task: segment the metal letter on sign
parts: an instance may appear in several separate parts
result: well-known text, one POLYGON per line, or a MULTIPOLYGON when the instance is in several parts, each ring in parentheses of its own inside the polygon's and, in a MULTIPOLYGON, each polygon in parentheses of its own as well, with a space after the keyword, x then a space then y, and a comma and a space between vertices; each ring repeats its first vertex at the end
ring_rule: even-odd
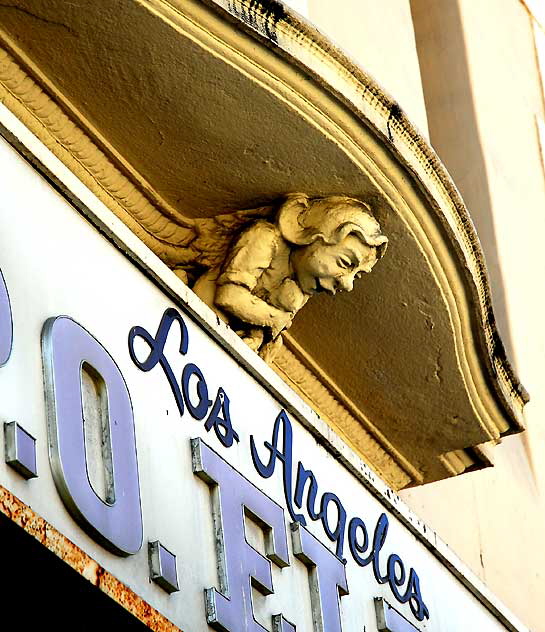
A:
POLYGON ((79 324, 67 317, 62 316, 45 322, 42 339, 51 467, 56 486, 68 510, 87 532, 109 550, 119 555, 137 554, 142 545, 143 531, 133 413, 129 393, 121 372, 105 348, 79 324), (82 366, 89 365, 103 380, 107 390, 108 431, 110 442, 113 487, 112 502, 102 501, 89 482, 82 403, 82 366))
POLYGON ((11 307, 7 289, 1 270, 0 272, 0 367, 4 366, 7 362, 10 356, 13 342, 13 329, 11 307))
POLYGON ((264 595, 273 594, 271 563, 248 543, 245 537, 245 512, 249 513, 265 530, 266 556, 280 567, 288 567, 288 550, 284 514, 281 507, 246 479, 199 439, 192 439, 193 472, 213 488, 213 508, 218 548, 220 592, 211 587, 205 591, 208 624, 224 632, 268 632, 255 620, 252 608, 251 589, 252 585, 264 595))
POLYGON ((314 628, 316 632, 341 632, 341 622, 339 596, 344 596, 348 594, 345 566, 342 561, 320 542, 306 529, 298 523, 292 523, 292 537, 295 556, 310 568, 309 578, 314 628))

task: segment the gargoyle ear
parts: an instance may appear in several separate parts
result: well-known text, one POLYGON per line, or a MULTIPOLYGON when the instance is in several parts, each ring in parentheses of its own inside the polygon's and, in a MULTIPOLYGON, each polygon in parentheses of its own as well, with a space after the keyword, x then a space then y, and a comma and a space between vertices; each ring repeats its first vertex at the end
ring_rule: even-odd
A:
POLYGON ((309 206, 309 196, 303 193, 290 193, 285 196, 285 200, 280 207, 277 216, 277 224, 284 239, 289 242, 298 245, 307 245, 312 241, 313 235, 310 235, 304 223, 304 216, 309 206))

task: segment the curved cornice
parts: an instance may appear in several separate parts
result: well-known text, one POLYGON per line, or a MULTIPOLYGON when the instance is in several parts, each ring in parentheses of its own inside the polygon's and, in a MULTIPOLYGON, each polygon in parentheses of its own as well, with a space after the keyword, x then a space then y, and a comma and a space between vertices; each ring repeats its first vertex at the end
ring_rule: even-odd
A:
MULTIPOLYGON (((475 416, 461 429, 429 428, 428 437, 446 432, 429 453, 430 464, 421 453, 415 461, 403 449, 404 434, 398 434, 396 409, 361 411, 349 393, 345 396, 328 375, 331 369, 319 360, 294 356, 289 349, 279 363, 280 372, 349 440, 360 452, 395 488, 448 476, 490 463, 478 447, 468 448, 522 429, 522 409, 528 398, 505 355, 491 306, 490 288, 480 245, 469 215, 456 188, 434 151, 407 118, 399 106, 366 74, 297 15, 276 2, 259 3, 252 0, 122 0, 141 23, 153 19, 165 27, 184 54, 184 41, 195 45, 206 59, 220 61, 249 85, 256 86, 279 102, 279 111, 292 112, 310 129, 349 161, 363 184, 352 185, 370 192, 393 223, 390 228, 403 236, 399 244, 415 244, 413 265, 425 265, 430 282, 435 283, 447 314, 440 324, 450 322, 454 358, 448 371, 460 370, 469 403, 463 416, 475 416)), ((12 53, 0 52, 0 94, 4 103, 68 166, 168 265, 173 266, 184 244, 185 226, 192 221, 183 205, 178 209, 161 191, 154 174, 138 168, 117 138, 85 112, 70 86, 56 85, 49 62, 37 52, 39 44, 22 38, 29 24, 14 13, 12 22, 6 21, 2 38, 12 53)), ((425 305, 414 307, 432 330, 435 326, 433 309, 425 305)), ((441 383, 444 362, 439 351, 432 377, 441 383)), ((36 9, 55 11, 56 3, 36 3, 36 9)), ((215 197, 205 211, 210 215, 220 208, 215 197)), ((63 21, 82 19, 78 12, 63 16, 63 21)), ((330 182, 318 183, 326 192, 335 193, 330 182)), ((304 330, 294 345, 304 346, 304 330)), ((267 201, 273 195, 274 185, 261 201, 267 201)), ((342 190, 349 195, 363 195, 357 190, 342 190)), ((251 192, 239 200, 253 199, 251 192)), ((161 132, 161 122, 152 121, 161 132)), ((397 389, 396 381, 387 387, 397 389)))
MULTIPOLYGON (((508 414, 515 422, 516 429, 523 429, 522 409, 529 400, 528 394, 515 373, 507 357, 497 326, 492 307, 491 290, 482 249, 470 215, 456 186, 443 164, 426 139, 410 121, 398 103, 355 63, 294 11, 276 0, 270 0, 264 4, 250 0, 206 0, 207 4, 224 12, 275 50, 317 80, 323 89, 329 91, 345 103, 355 115, 382 140, 419 182, 429 199, 438 218, 451 235, 453 246, 458 248, 463 259, 467 281, 479 310, 479 327, 477 331, 486 354, 488 371, 508 414)), ((182 6, 176 0, 149 0, 150 5, 175 7, 182 6)))
MULTIPOLYGON (((104 203, 157 255, 168 262, 168 252, 165 248, 172 240, 171 223, 166 220, 165 208, 148 198, 143 188, 130 173, 124 173, 118 160, 111 159, 78 125, 70 114, 65 112, 23 69, 9 52, 0 48, 0 99, 65 164, 71 168, 104 203)), ((350 412, 305 364, 298 360, 292 352, 284 348, 273 367, 300 395, 320 411, 356 450, 393 489, 399 489, 422 482, 422 477, 383 437, 375 438, 369 430, 361 428, 370 425, 363 419, 357 419, 350 412)), ((171 256, 175 257, 178 251, 173 247, 171 256)))

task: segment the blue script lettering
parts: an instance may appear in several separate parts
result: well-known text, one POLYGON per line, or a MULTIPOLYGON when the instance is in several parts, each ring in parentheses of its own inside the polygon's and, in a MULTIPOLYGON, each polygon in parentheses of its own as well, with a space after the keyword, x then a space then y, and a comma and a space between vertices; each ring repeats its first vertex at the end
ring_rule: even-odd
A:
MULTIPOLYGON (((316 508, 316 502, 319 495, 318 481, 312 471, 305 468, 302 463, 298 461, 295 485, 295 491, 293 484, 293 433, 291 423, 285 411, 281 411, 275 420, 271 441, 265 441, 264 445, 268 452, 268 459, 264 462, 260 459, 253 435, 250 439, 252 460, 257 471, 264 479, 273 476, 277 460, 281 463, 286 504, 291 517, 302 526, 307 525, 305 516, 295 512, 294 506, 301 509, 305 504, 307 517, 314 521, 320 520, 325 534, 336 546, 335 552, 340 561, 345 561, 343 557, 347 518, 346 511, 339 497, 329 491, 321 495, 319 512, 316 508), (335 506, 335 520, 331 520, 327 510, 330 505, 335 506), (305 488, 307 492, 306 503, 304 502, 305 488)), ((399 603, 409 603, 412 612, 419 621, 429 618, 429 611, 421 596, 419 577, 412 567, 409 572, 408 580, 405 566, 400 556, 394 553, 387 558, 385 574, 380 571, 381 553, 386 541, 389 525, 388 517, 383 512, 376 523, 371 544, 366 524, 360 517, 353 517, 348 523, 348 545, 353 558, 357 564, 363 567, 371 564, 375 578, 378 584, 388 584, 392 593, 399 603)))
POLYGON ((155 366, 160 365, 166 377, 177 405, 180 415, 183 416, 186 406, 192 417, 198 420, 203 420, 211 406, 212 406, 204 427, 208 432, 213 429, 218 439, 224 447, 231 447, 234 441, 239 441, 239 435, 233 428, 230 416, 230 400, 223 388, 219 387, 214 402, 208 398, 209 391, 204 375, 200 368, 192 363, 188 363, 184 368, 181 379, 181 388, 168 360, 165 356, 164 350, 170 330, 174 322, 178 323, 181 335, 179 350, 180 355, 186 355, 189 347, 189 336, 186 324, 181 314, 173 308, 167 308, 162 316, 155 338, 146 329, 140 326, 135 326, 131 328, 128 339, 129 353, 132 360, 139 369, 145 372, 151 371, 155 366), (142 361, 138 359, 134 346, 136 338, 141 338, 149 346, 150 352, 146 359, 142 361), (197 377, 197 390, 198 402, 192 402, 190 398, 189 383, 192 376, 197 377))

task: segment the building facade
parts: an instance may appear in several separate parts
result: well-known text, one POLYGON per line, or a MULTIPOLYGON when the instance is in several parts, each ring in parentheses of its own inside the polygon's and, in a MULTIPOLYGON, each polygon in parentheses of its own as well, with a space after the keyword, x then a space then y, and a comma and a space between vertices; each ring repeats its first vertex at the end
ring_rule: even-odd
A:
POLYGON ((5 597, 16 596, 25 577, 23 560, 36 561, 29 625, 47 620, 50 601, 59 600, 58 627, 79 617, 89 629, 112 626, 161 630, 386 631, 541 630, 545 558, 540 536, 545 518, 541 491, 545 482, 542 377, 544 355, 540 242, 545 196, 543 82, 545 8, 537 1, 343 0, 339 7, 316 0, 255 2, 248 0, 121 0, 105 3, 19 0, 0 8, 0 116, 2 176, 0 278, 0 417, 4 425, 4 462, 0 469, 2 528, 13 574, 5 597))

